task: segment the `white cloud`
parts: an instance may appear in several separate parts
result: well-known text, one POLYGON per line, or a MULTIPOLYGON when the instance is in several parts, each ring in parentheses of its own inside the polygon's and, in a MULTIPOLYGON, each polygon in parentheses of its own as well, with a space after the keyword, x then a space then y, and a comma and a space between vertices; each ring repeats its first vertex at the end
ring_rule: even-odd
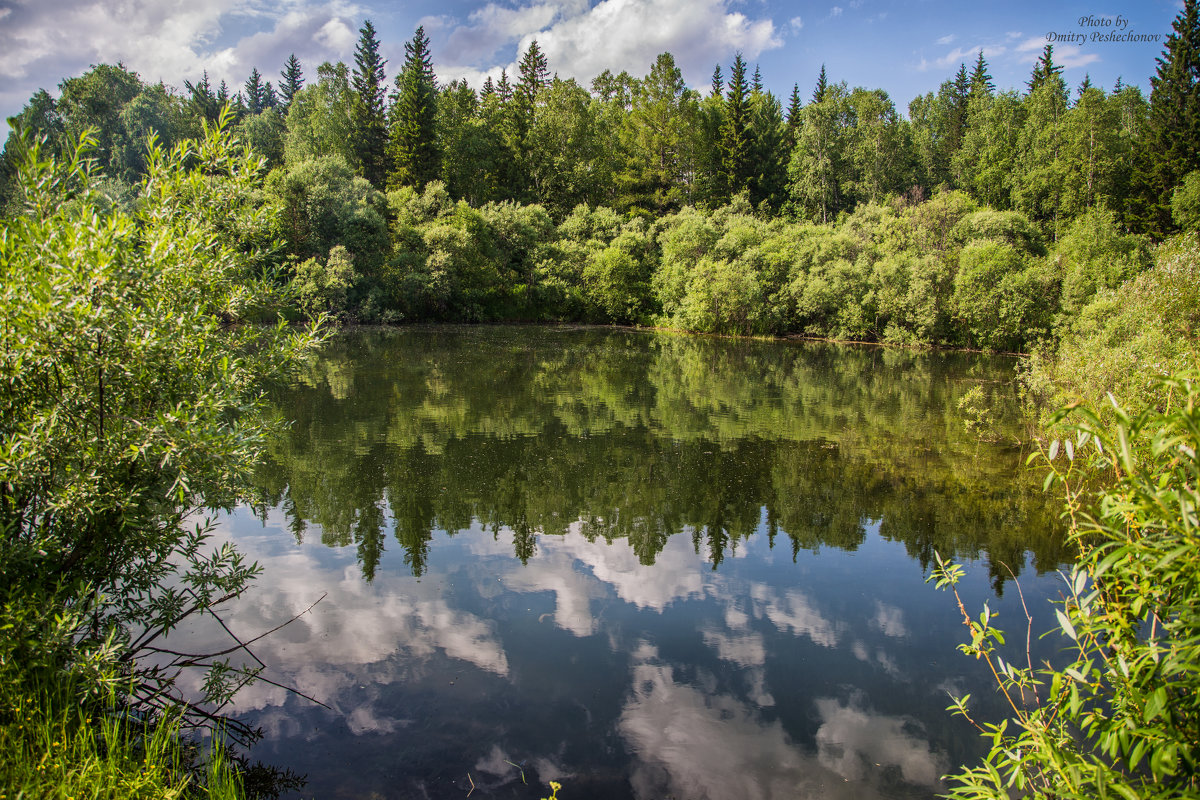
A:
MULTIPOLYGON (((510 8, 491 4, 471 14, 467 24, 453 31, 440 53, 434 52, 440 79, 465 78, 474 84, 485 75, 498 75, 500 66, 488 62, 502 49, 512 48, 518 58, 535 38, 547 58, 552 73, 577 79, 586 85, 604 69, 644 74, 661 52, 671 52, 689 84, 698 85, 706 81, 714 63, 726 60, 737 50, 750 60, 767 50, 783 45, 771 19, 755 19, 731 10, 733 0, 604 0, 591 7, 585 0, 528 4, 510 8)), ((506 65, 511 75, 516 69, 516 59, 506 65)))
POLYGON ((839 6, 834 6, 830 9, 829 16, 832 17, 837 17, 843 15, 843 8, 839 6))
MULTIPOLYGON (((1055 64, 1068 69, 1087 65, 1101 60, 1098 53, 1085 51, 1079 45, 1069 44, 1055 44, 1053 56, 1055 64)), ((1036 36, 1025 40, 1016 47, 1016 52, 1020 54, 1019 63, 1032 65, 1039 59, 1047 43, 1045 36, 1036 36)))
POLYGON ((885 716, 865 710, 853 702, 845 704, 833 698, 823 698, 815 701, 822 723, 817 733, 818 759, 823 766, 836 772, 849 781, 859 781, 868 777, 867 764, 897 766, 907 782, 938 789, 942 784, 940 778, 950 764, 945 755, 932 750, 927 740, 911 734, 912 723, 900 717, 885 716))
POLYGON ((1047 42, 1044 36, 1037 36, 1028 38, 1016 46, 1016 52, 1034 54, 1032 58, 1036 59, 1036 54, 1040 54, 1047 42))
POLYGON ((937 42, 940 45, 946 45, 950 44, 956 40, 956 35, 952 34, 948 34, 938 39, 937 42))
POLYGON ((889 637, 902 638, 908 636, 908 631, 904 621, 903 611, 898 607, 889 605, 876 601, 876 615, 871 621, 872 627, 889 637))
POLYGON ((717 651, 718 658, 745 667, 761 666, 766 663, 766 649, 763 634, 755 632, 731 635, 712 629, 706 629, 701 631, 705 644, 717 651))
POLYGON ((802 29, 804 24, 801 16, 795 16, 789 20, 789 27, 793 33, 798 32, 802 29))
POLYGON ((820 646, 832 648, 837 646, 839 636, 835 624, 822 615, 807 596, 798 590, 791 589, 781 592, 763 583, 755 583, 750 588, 750 595, 753 601, 755 616, 769 620, 779 631, 788 631, 799 636, 805 636, 820 646))
POLYGON ((344 0, 205 0, 96 0, 80 3, 69 0, 41 0, 36 3, 22 3, 6 8, 0 37, 0 108, 16 108, 39 87, 50 89, 64 78, 82 74, 92 64, 121 62, 148 82, 162 81, 180 87, 184 79, 198 79, 206 69, 214 82, 224 80, 237 89, 256 65, 268 79, 274 79, 289 54, 295 52, 313 78, 319 61, 349 57, 353 49, 363 9, 344 0), (234 40, 225 34, 240 27, 255 31, 234 40))
POLYGON ((878 775, 865 772, 865 764, 895 765, 906 781, 940 789, 939 776, 949 761, 911 731, 912 724, 903 718, 878 715, 828 697, 815 702, 822 723, 817 733, 818 750, 815 755, 791 739, 778 720, 766 720, 759 709, 727 694, 712 693, 676 680, 673 668, 659 659, 653 647, 644 644, 635 652, 630 694, 617 727, 636 760, 630 776, 634 797, 680 796, 706 800, 769 800, 773 798, 874 799, 893 794, 876 785, 878 775))

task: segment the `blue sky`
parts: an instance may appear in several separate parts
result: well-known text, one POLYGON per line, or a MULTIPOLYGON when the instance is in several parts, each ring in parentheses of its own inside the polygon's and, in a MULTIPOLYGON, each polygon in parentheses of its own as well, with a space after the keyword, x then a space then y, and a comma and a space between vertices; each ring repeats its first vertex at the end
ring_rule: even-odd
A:
POLYGON ((465 78, 478 88, 484 76, 512 66, 535 37, 548 55, 551 71, 587 84, 605 67, 644 76, 658 52, 672 51, 690 86, 706 90, 714 65, 723 64, 726 73, 736 51, 760 66, 766 87, 785 98, 796 82, 806 100, 823 63, 831 80, 886 90, 903 113, 912 98, 936 88, 982 48, 998 88, 1021 88, 1049 35, 1059 38, 1054 51, 1071 86, 1090 73, 1093 83, 1110 89, 1119 76, 1147 90, 1172 21, 1182 7, 1180 0, 1155 0, 1052 3, 1021 0, 978 5, 952 0, 821 0, 817 3, 767 0, 415 0, 405 3, 361 0, 0 0, 0 116, 16 114, 36 88, 54 90, 61 78, 82 74, 91 64, 121 61, 147 80, 178 86, 206 71, 239 87, 254 66, 275 80, 288 54, 295 52, 310 79, 322 60, 351 60, 361 21, 370 18, 378 30, 390 80, 403 61, 404 45, 419 24, 428 32, 438 79, 465 78), (1095 41, 1092 34, 1158 35, 1158 42, 1095 41))

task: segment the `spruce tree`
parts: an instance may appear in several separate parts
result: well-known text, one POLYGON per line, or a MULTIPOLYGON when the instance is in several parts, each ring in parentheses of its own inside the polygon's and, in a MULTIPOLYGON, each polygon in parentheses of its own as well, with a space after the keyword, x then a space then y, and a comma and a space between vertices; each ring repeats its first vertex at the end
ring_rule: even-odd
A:
POLYGON ((970 93, 973 97, 990 96, 994 93, 995 87, 993 80, 988 71, 988 65, 981 49, 970 78, 970 93))
POLYGON ((951 158, 959 149, 966 130, 968 107, 970 96, 970 81, 964 64, 960 64, 960 68, 956 74, 952 87, 949 107, 947 111, 948 124, 947 137, 947 157, 951 158))
POLYGON ((1142 230, 1161 234, 1174 228, 1170 213, 1170 194, 1187 174, 1200 168, 1200 11, 1196 0, 1185 0, 1184 7, 1173 23, 1173 32, 1167 36, 1166 46, 1157 62, 1156 74, 1152 77, 1148 117, 1145 135, 1140 143, 1135 166, 1137 206, 1133 222, 1142 230))
POLYGON ((384 66, 386 62, 379 54, 379 44, 374 27, 369 19, 360 30, 360 36, 355 53, 355 68, 352 75, 353 96, 352 113, 352 127, 353 145, 362 166, 363 176, 376 187, 382 186, 388 171, 387 154, 388 138, 385 105, 385 81, 384 66))
POLYGON ((515 98, 518 104, 518 122, 526 132, 532 124, 538 97, 549 84, 549 74, 548 63, 536 40, 533 40, 527 49, 519 64, 519 77, 515 89, 515 98))
POLYGON ((751 93, 750 100, 749 132, 750 142, 750 174, 748 184, 751 204, 757 209, 764 203, 773 211, 779 211, 785 199, 788 179, 787 171, 790 149, 787 138, 788 134, 781 105, 770 91, 751 93))
POLYGON ((533 163, 536 153, 529 140, 538 110, 539 99, 549 84, 549 72, 547 60, 536 40, 532 40, 518 65, 519 78, 513 92, 513 102, 509 119, 511 123, 508 145, 516 156, 515 170, 510 181, 511 190, 515 199, 531 202, 535 199, 533 193, 533 163))
POLYGON ((1063 66, 1053 64, 1053 44, 1047 44, 1035 65, 1031 78, 1027 84, 1030 95, 1035 91, 1050 77, 1061 74, 1063 66))
POLYGON ((759 66, 757 63, 752 77, 751 90, 753 94, 761 94, 763 90, 763 84, 759 66))
POLYGON ((502 69, 500 78, 496 85, 496 92, 501 104, 505 104, 513 98, 513 89, 511 84, 508 79, 506 69, 502 69))
POLYGON ((481 102, 494 95, 495 93, 495 87, 492 79, 489 75, 485 80, 481 91, 480 98, 481 102))
POLYGON ((719 63, 714 70, 711 81, 711 96, 720 97, 723 93, 724 89, 724 85, 722 73, 719 63))
POLYGON ((798 84, 794 84, 787 111, 787 117, 785 139, 786 146, 789 151, 796 145, 798 131, 800 124, 801 109, 802 107, 798 88, 798 84))
POLYGON ((412 40, 405 45, 406 56, 404 65, 396 80, 396 98, 392 110, 392 129, 390 149, 393 165, 387 181, 388 189, 411 185, 421 189, 440 174, 440 155, 436 138, 436 82, 429 51, 429 41, 422 27, 418 27, 412 40))
POLYGON ((185 80, 183 85, 190 95, 189 102, 196 116, 211 123, 218 119, 220 111, 220 106, 212 89, 210 81, 206 71, 204 70, 201 81, 195 83, 185 80))
POLYGON ((263 83, 261 74, 254 66, 251 73, 244 86, 247 110, 252 115, 258 114, 266 108, 266 87, 263 83))
POLYGON ((1090 74, 1085 73, 1085 77, 1077 89, 1077 97, 1082 98, 1085 93, 1090 89, 1094 87, 1090 79, 1090 74))
POLYGON ((823 63, 814 90, 812 97, 812 103, 820 103, 825 97, 828 89, 828 85, 825 66, 823 63))
POLYGON ((750 133, 748 129, 750 121, 750 104, 745 72, 745 63, 740 52, 736 54, 726 95, 724 123, 721 132, 721 148, 722 164, 728 197, 747 188, 752 174, 750 133))
POLYGON ((303 86, 303 75, 300 63, 293 52, 289 57, 281 74, 280 94, 285 108, 289 107, 293 99, 303 86))

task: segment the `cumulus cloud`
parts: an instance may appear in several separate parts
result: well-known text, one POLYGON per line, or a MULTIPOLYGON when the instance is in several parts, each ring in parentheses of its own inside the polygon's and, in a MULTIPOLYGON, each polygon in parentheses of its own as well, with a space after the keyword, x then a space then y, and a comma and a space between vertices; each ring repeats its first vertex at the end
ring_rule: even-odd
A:
MULTIPOLYGON (((486 75, 498 75, 501 66, 490 62, 501 51, 514 53, 518 58, 535 39, 548 59, 551 71, 564 78, 573 77, 586 84, 605 69, 643 75, 661 52, 672 52, 687 81, 695 86, 705 81, 715 62, 723 61, 739 50, 748 60, 783 44, 774 24, 769 18, 754 19, 732 9, 733 0, 603 0, 591 7, 585 0, 550 1, 510 7, 490 4, 471 14, 466 23, 454 30, 437 56, 437 72, 442 79, 465 78, 474 83, 486 75)), ((506 65, 510 73, 515 71, 516 59, 506 65)))
POLYGON ((892 795, 871 784, 878 779, 865 771, 865 764, 894 765, 906 781, 937 789, 948 760, 912 731, 912 723, 906 719, 875 714, 857 705, 827 698, 814 701, 821 723, 816 736, 819 751, 814 755, 788 735, 778 720, 766 720, 759 708, 725 694, 709 693, 677 679, 673 667, 661 660, 653 647, 644 644, 637 650, 632 670, 631 693, 617 726, 636 762, 630 780, 636 797, 681 796, 702 800, 792 798, 876 798, 892 795))
POLYGON ((799 32, 804 26, 803 20, 801 16, 794 16, 789 22, 789 27, 793 33, 799 32))
MULTIPOLYGON (((1009 51, 1009 47, 1003 44, 991 43, 986 43, 965 47, 957 47, 952 49, 943 56, 930 60, 923 58, 917 65, 917 69, 923 71, 934 68, 941 70, 956 68, 962 64, 972 65, 981 50, 986 60, 990 62, 1009 51)), ((953 40, 954 37, 944 37, 938 40, 939 45, 948 43, 945 39, 953 40)))
POLYGON ((871 622, 872 627, 889 637, 902 638, 909 634, 905 623, 902 609, 876 601, 876 613, 871 622))
POLYGON ((237 89, 255 65, 271 80, 293 51, 313 75, 320 60, 346 58, 353 50, 362 9, 344 0, 209 0, 200 3, 189 0, 42 0, 7 6, 0 33, 0 108, 16 110, 38 87, 52 89, 62 78, 82 74, 92 64, 120 62, 149 82, 163 81, 176 86, 207 71, 214 82, 224 80, 237 89), (230 31, 246 31, 236 39, 230 31))
POLYGON ((933 750, 928 741, 912 732, 915 723, 903 718, 877 714, 861 707, 855 702, 844 703, 833 698, 823 698, 814 701, 823 723, 816 734, 819 761, 823 766, 836 772, 848 780, 860 781, 868 777, 868 764, 897 766, 905 780, 911 783, 936 789, 942 786, 940 776, 946 772, 949 762, 945 754, 933 750))
POLYGON ((763 583, 754 583, 749 590, 753 601, 755 616, 769 620, 779 630, 808 638, 816 644, 828 648, 836 647, 839 639, 837 626, 820 612, 810 598, 798 590, 792 589, 781 592, 763 583))
MULTIPOLYGON (((1083 66, 1100 60, 1099 54, 1092 52, 1086 52, 1079 45, 1071 44, 1055 44, 1054 51, 1054 60, 1056 64, 1068 68, 1073 68, 1083 66)), ((1031 65, 1035 63, 1043 51, 1047 43, 1045 36, 1036 36, 1025 40, 1016 47, 1020 62, 1031 65)))

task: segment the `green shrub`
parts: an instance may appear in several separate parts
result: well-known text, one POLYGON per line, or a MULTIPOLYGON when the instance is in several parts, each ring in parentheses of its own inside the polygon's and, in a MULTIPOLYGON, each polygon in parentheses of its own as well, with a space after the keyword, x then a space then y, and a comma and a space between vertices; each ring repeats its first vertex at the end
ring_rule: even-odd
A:
POLYGON ((1121 234, 1117 229, 1115 215, 1106 209, 1093 207, 1071 223, 1055 248, 1054 255, 1063 277, 1062 298, 1062 311, 1068 315, 1073 315, 1089 302, 1099 290, 1118 288, 1120 284, 1147 268, 1151 262, 1149 248, 1143 237, 1121 234))
POLYGON ((1191 232, 1200 231, 1200 171, 1194 171, 1187 174, 1179 185, 1174 189, 1171 199, 1171 209, 1172 219, 1177 226, 1184 231, 1191 232))
POLYGON ((1046 251, 1042 237, 1035 225, 1018 211, 999 211, 991 209, 984 209, 964 216, 954 227, 950 234, 951 239, 960 244, 965 244, 982 239, 1005 244, 1023 254, 1032 255, 1044 255, 1046 251))
POLYGON ((347 309, 347 292, 354 282, 355 276, 352 258, 345 248, 339 245, 332 248, 325 264, 315 258, 309 259, 298 266, 293 280, 299 306, 309 318, 315 319, 323 314, 342 315, 347 309))
POLYGON ((1056 353, 1038 357, 1028 365, 1022 380, 1027 399, 1043 409, 1079 402, 1109 420, 1107 395, 1111 393, 1124 405, 1165 409, 1172 399, 1162 394, 1159 378, 1196 368, 1200 348, 1200 241, 1195 234, 1184 234, 1161 244, 1156 253, 1154 266, 1113 290, 1103 290, 1069 322, 1056 353))
POLYGON ((975 240, 962 249, 959 259, 959 269, 954 281, 953 301, 957 316, 963 321, 969 344, 989 350, 1016 351, 1047 334, 1058 293, 1056 282, 1039 259, 1028 263, 1022 253, 1011 245, 992 240, 975 240))
MULTIPOLYGON (((234 324, 257 319, 278 319, 291 300, 264 266, 270 259, 255 243, 268 240, 274 221, 260 197, 261 162, 216 128, 167 152, 152 147, 135 217, 98 197, 84 142, 66 160, 46 159, 35 146, 20 171, 26 209, 7 221, 0 242, 0 323, 5 345, 0 354, 0 598, 12 609, 37 609, 28 622, 1 627, 3 665, 29 671, 83 670, 85 686, 97 691, 119 661, 129 704, 152 710, 170 704, 179 668, 138 666, 141 648, 158 633, 243 591, 257 570, 229 546, 208 549, 205 510, 230 507, 250 494, 251 471, 273 426, 261 411, 263 381, 284 378, 314 341, 312 335, 283 326, 234 324)), ((219 702, 236 683, 216 681, 205 699, 219 702)))
MULTIPOLYGON (((1006 800, 1014 795, 1060 799, 1114 797, 1149 799, 1200 797, 1200 530, 1195 523, 1200 504, 1200 388, 1190 379, 1170 379, 1160 386, 1161 393, 1181 399, 1169 412, 1152 407, 1134 416, 1114 404, 1111 424, 1080 408, 1066 418, 1062 441, 1054 441, 1046 454, 1051 471, 1046 480, 1064 490, 1071 539, 1079 551, 1078 562, 1066 577, 1065 598, 1055 612, 1066 661, 1036 670, 1027 660, 1008 660, 1000 655, 1005 639, 987 608, 974 619, 959 605, 972 640, 959 649, 987 663, 1011 709, 1010 717, 997 723, 972 719, 967 697, 956 699, 952 709, 976 724, 991 747, 983 762, 954 776, 949 797, 1006 800), (1093 497, 1085 489, 1089 479, 1109 485, 1093 497)), ((931 577, 941 587, 954 587, 964 570, 940 560, 931 577)))

